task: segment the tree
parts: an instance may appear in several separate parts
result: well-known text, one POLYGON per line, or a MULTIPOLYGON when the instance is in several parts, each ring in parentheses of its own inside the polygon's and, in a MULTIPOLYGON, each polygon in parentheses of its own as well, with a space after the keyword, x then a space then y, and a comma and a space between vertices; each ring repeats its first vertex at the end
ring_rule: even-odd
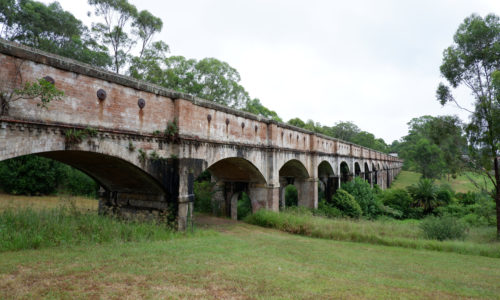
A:
POLYGON ((145 50, 149 44, 154 34, 161 31, 163 26, 163 23, 161 19, 154 16, 148 11, 144 10, 139 12, 134 22, 133 21, 133 26, 136 31, 136 35, 140 37, 141 41, 141 48, 139 57, 142 57, 145 50))
POLYGON ((294 119, 290 119, 287 123, 294 126, 302 128, 306 127, 305 126, 305 122, 303 121, 299 118, 292 118, 294 119))
POLYGON ((69 12, 62 10, 61 6, 56 2, 46 5, 42 3, 30 0, 0 0, 0 25, 1 23, 0 37, 32 47, 74 59, 100 67, 105 67, 111 64, 110 58, 107 54, 107 48, 99 45, 95 40, 91 38, 88 28, 85 26, 69 12))
POLYGON ((361 131, 358 126, 353 123, 349 121, 345 122, 338 122, 332 127, 332 131, 333 137, 346 141, 348 141, 353 142, 355 136, 361 131))
POLYGON ((242 109, 245 111, 271 119, 279 122, 283 122, 276 112, 271 110, 267 108, 263 105, 262 104, 258 98, 254 98, 254 99, 247 101, 245 107, 242 109))
MULTIPOLYGON (((442 64, 440 70, 443 76, 454 89, 463 84, 472 91, 474 102, 474 108, 471 112, 471 118, 466 130, 469 146, 468 151, 469 161, 474 170, 481 172, 490 178, 495 188, 494 196, 497 210, 497 237, 500 238, 500 172, 499 168, 500 118, 499 84, 498 71, 500 67, 500 18, 492 13, 483 18, 474 14, 465 19, 454 34, 454 43, 444 51, 442 64)), ((442 105, 451 102, 462 108, 451 93, 450 89, 447 85, 440 83, 437 90, 437 98, 442 105)))
POLYGON ((437 145, 431 143, 428 139, 424 138, 420 138, 417 143, 412 146, 408 154, 408 158, 414 162, 416 170, 421 173, 423 178, 439 178, 442 173, 443 173, 445 165, 442 152, 437 145))
POLYGON ((95 7, 95 15, 103 17, 105 23, 96 23, 92 24, 92 30, 97 33, 100 39, 103 43, 111 46, 114 71, 118 74, 121 67, 124 66, 127 61, 129 52, 135 43, 135 41, 129 37, 126 31, 126 27, 130 21, 136 18, 138 14, 135 6, 131 4, 126 0, 88 0, 89 4, 95 7))

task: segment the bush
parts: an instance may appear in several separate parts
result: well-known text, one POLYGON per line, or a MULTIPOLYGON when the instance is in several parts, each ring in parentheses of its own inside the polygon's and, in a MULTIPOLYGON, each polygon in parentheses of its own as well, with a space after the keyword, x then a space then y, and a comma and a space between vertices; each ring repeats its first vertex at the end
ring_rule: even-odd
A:
POLYGON ((338 189, 332 199, 332 203, 334 207, 338 208, 345 215, 354 218, 359 218, 362 214, 362 210, 360 206, 353 196, 346 191, 342 189, 338 189))
POLYGON ((251 214, 252 213, 252 209, 251 200, 247 194, 248 193, 242 192, 238 200, 237 205, 237 219, 240 220, 244 219, 246 216, 251 214))
POLYGON ((329 218, 334 218, 343 216, 343 213, 338 208, 334 207, 328 203, 327 203, 325 199, 322 199, 318 204, 318 208, 314 213, 315 215, 322 216, 329 218))
POLYGON ((298 204, 298 195, 297 188, 293 185, 289 185, 285 187, 285 205, 286 207, 297 206, 298 204))
POLYGON ((51 194, 55 192, 61 177, 61 164, 49 159, 32 155, 27 155, 0 162, 0 184, 3 190, 10 194, 19 194, 32 195, 51 194))
POLYGON ((410 195, 406 190, 400 189, 388 189, 380 192, 377 197, 384 205, 401 212, 401 219, 409 218, 412 209, 411 207, 413 200, 410 195))
POLYGON ((61 164, 60 169, 63 175, 60 181, 60 189, 72 195, 78 195, 92 197, 96 198, 99 187, 99 184, 94 181, 91 177, 80 171, 67 165, 61 164))
POLYGON ((461 219, 471 226, 479 226, 496 225, 496 210, 495 212, 496 205, 492 198, 488 194, 474 193, 461 194, 464 195, 468 195, 466 201, 459 200, 459 204, 451 204, 446 206, 440 207, 436 210, 437 214, 441 216, 449 216, 461 219), (463 203, 472 203, 474 204, 463 205, 463 203), (469 200, 474 199, 473 202, 469 200))
POLYGON ((352 195, 362 209, 362 213, 369 218, 375 218, 379 213, 380 215, 379 205, 376 203, 373 191, 369 183, 363 179, 356 177, 352 181, 342 184, 342 189, 352 195))
POLYGON ((440 204, 437 197, 438 189, 433 180, 424 178, 421 178, 417 184, 409 186, 407 189, 409 193, 412 197, 414 201, 414 206, 419 206, 423 208, 424 214, 428 214, 432 213, 435 208, 440 204))
POLYGON ((459 239, 463 240, 465 237, 467 228, 465 224, 454 217, 448 216, 442 217, 440 218, 432 216, 423 220, 420 227, 423 232, 425 238, 430 239, 435 239, 441 241, 451 239, 459 239))
POLYGON ((207 181, 200 181, 202 182, 195 181, 194 184, 195 203, 194 208, 196 212, 212 213, 214 209, 212 203, 212 197, 214 193, 213 189, 214 183, 207 181))
POLYGON ((59 190, 69 194, 95 197, 99 186, 93 179, 82 172, 65 164, 46 158, 33 155, 27 155, 0 162, 0 187, 8 194, 43 195, 52 194, 59 190))

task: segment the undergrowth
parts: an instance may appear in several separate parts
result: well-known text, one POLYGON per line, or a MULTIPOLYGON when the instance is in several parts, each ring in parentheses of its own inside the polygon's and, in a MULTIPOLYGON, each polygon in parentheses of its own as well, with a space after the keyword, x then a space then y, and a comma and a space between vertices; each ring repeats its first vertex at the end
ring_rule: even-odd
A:
POLYGON ((185 235, 185 233, 176 232, 162 224, 151 222, 127 221, 121 220, 107 216, 101 216, 94 212, 82 212, 68 204, 57 208, 37 210, 31 208, 19 209, 8 209, 0 213, 0 252, 27 249, 34 249, 59 246, 73 246, 87 244, 97 244, 113 242, 133 242, 167 240, 185 235))
MULTIPOLYGON (((260 210, 244 219, 247 223, 277 229, 285 232, 307 236, 342 241, 358 242, 417 249, 423 249, 476 255, 500 258, 500 242, 493 242, 487 238, 481 237, 486 240, 481 243, 477 241, 443 241, 425 239, 418 225, 411 222, 390 222, 346 219, 330 219, 314 216, 310 213, 301 210, 280 212, 281 213, 265 210, 260 210)), ((470 239, 474 240, 476 237, 470 239)))

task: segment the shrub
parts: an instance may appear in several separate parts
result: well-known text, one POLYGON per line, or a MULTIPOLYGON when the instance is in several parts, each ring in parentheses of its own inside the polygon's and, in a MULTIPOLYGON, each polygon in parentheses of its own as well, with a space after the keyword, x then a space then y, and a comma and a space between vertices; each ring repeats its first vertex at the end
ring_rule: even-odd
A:
POLYGON ((377 197, 384 205, 401 212, 401 219, 409 218, 410 213, 412 208, 411 207, 413 200, 410 195, 406 190, 400 189, 387 189, 379 193, 377 197))
POLYGON ((489 194, 473 193, 467 193, 468 201, 461 201, 457 204, 451 204, 446 206, 440 207, 436 210, 437 214, 441 216, 449 216, 461 219, 471 226, 477 226, 496 225, 496 218, 495 203, 489 194), (467 205, 462 205, 462 203, 474 203, 467 205), (470 199, 474 199, 474 201, 469 201, 470 199))
POLYGON ((353 196, 343 189, 339 189, 335 194, 332 199, 333 206, 339 209, 344 215, 355 218, 359 218, 362 214, 362 210, 360 206, 353 196))
POLYGON ((91 197, 96 197, 99 186, 95 181, 84 173, 78 170, 66 165, 61 165, 61 171, 63 175, 61 179, 60 186, 63 191, 72 195, 79 195, 91 197))
POLYGON ((247 194, 248 193, 242 192, 238 200, 237 205, 237 216, 238 220, 241 220, 252 213, 252 209, 251 200, 247 194))
POLYGON ((298 195, 297 188, 293 185, 289 185, 285 187, 285 205, 286 207, 297 206, 298 204, 298 195))
POLYGON ((10 159, 2 162, 0 162, 0 185, 5 192, 12 194, 23 194, 30 195, 51 194, 55 192, 61 177, 60 163, 49 159, 33 155, 28 155, 10 159))
POLYGON ((362 209, 363 214, 369 218, 375 218, 379 213, 380 215, 379 205, 377 205, 372 188, 368 182, 356 176, 352 181, 342 184, 342 188, 347 192, 352 195, 362 209))
POLYGON ((212 197, 214 193, 213 189, 214 183, 207 181, 200 181, 202 182, 195 181, 194 184, 195 203, 194 208, 196 212, 212 213, 213 211, 212 197))
POLYGON ((425 214, 431 213, 439 204, 437 197, 438 189, 433 180, 424 178, 421 178, 416 185, 412 185, 407 188, 414 201, 414 205, 422 207, 425 214))
POLYGON ((327 203, 325 199, 322 199, 318 204, 318 208, 314 213, 315 215, 322 216, 329 218, 334 218, 343 216, 342 211, 341 211, 337 208, 332 206, 331 204, 327 203))
POLYGON ((464 223, 453 217, 449 216, 438 218, 439 217, 430 216, 422 221, 420 227, 423 232, 425 238, 430 239, 435 239, 441 241, 451 239, 464 239, 466 234, 467 227, 464 223))

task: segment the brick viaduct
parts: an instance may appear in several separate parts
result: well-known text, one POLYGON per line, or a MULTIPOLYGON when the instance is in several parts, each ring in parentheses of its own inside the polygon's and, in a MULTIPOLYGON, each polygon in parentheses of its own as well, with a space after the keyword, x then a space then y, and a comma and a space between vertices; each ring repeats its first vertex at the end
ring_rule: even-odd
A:
POLYGON ((251 199, 253 211, 263 208, 277 211, 283 202, 284 186, 293 183, 298 189, 299 206, 318 207, 318 183, 329 197, 339 185, 355 176, 359 176, 386 189, 401 169, 402 161, 389 155, 353 144, 223 106, 181 93, 119 75, 65 58, 5 41, 0 39, 0 92, 9 93, 23 82, 32 82, 47 76, 52 78, 56 87, 65 93, 62 100, 51 102, 46 110, 37 106, 38 99, 20 99, 9 104, 9 108, 0 118, 0 161, 23 155, 36 154, 63 162, 83 171, 100 183, 102 192, 100 206, 122 215, 142 213, 150 217, 163 214, 172 216, 180 229, 185 228, 193 209, 193 181, 202 171, 209 170, 218 187, 216 196, 221 202, 228 216, 235 217, 237 196, 245 190, 251 199), (82 139, 71 139, 70 131, 86 130, 93 133, 82 139), (166 135, 156 134, 174 122, 178 125, 166 135))

